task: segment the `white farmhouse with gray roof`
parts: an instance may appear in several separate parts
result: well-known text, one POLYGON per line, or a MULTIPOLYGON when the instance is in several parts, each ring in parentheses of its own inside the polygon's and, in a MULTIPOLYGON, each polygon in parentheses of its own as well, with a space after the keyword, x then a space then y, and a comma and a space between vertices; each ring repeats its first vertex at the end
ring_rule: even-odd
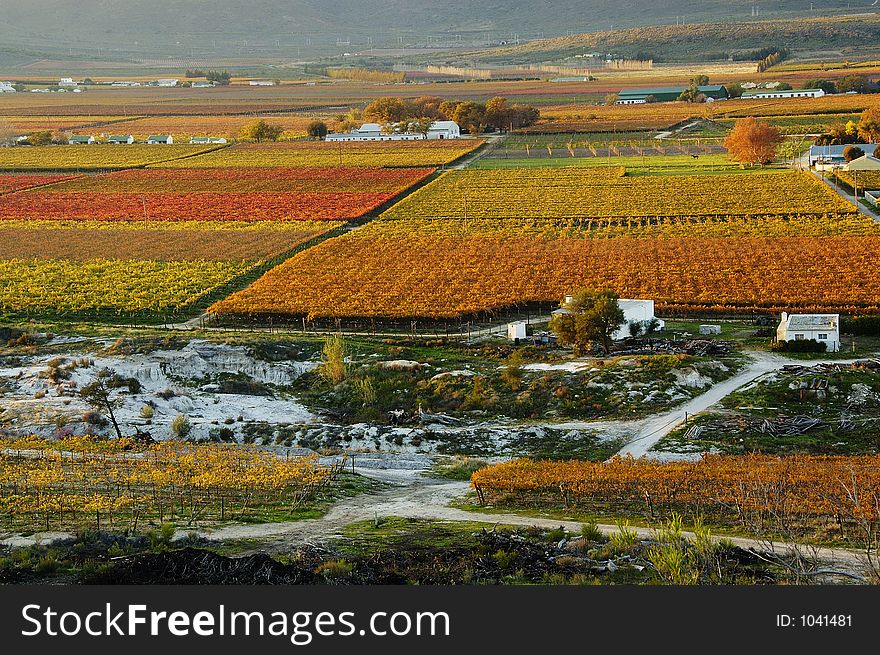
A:
POLYGON ((837 352, 840 348, 840 319, 839 314, 790 314, 783 312, 781 316, 781 321, 777 329, 777 340, 782 341, 814 340, 818 342, 825 343, 827 352, 837 352))

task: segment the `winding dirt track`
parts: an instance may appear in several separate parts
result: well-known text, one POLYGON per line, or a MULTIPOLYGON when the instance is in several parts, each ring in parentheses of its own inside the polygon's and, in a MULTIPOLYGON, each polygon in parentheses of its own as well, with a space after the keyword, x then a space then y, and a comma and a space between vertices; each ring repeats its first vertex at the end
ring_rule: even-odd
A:
MULTIPOLYGON (((401 517, 512 526, 533 526, 553 529, 561 526, 570 532, 579 533, 584 525, 579 521, 544 518, 505 513, 489 513, 468 511, 448 506, 450 502, 463 498, 470 488, 469 483, 428 478, 415 471, 379 471, 361 470, 360 473, 391 484, 391 486, 375 493, 364 494, 338 502, 323 518, 292 522, 228 526, 210 531, 200 532, 202 536, 217 540, 255 539, 261 542, 258 551, 286 551, 304 544, 320 544, 342 535, 345 527, 354 523, 386 517, 401 517)), ((856 551, 839 548, 802 549, 804 553, 826 562, 831 567, 856 575, 863 575, 865 571, 864 555, 856 551)), ((785 554, 800 545, 783 542, 769 543, 761 540, 736 537, 724 538, 744 549, 785 554)), ((655 534, 651 528, 632 527, 639 537, 648 538, 655 534)), ((619 532, 619 526, 600 523, 599 527, 605 535, 619 532)), ((691 532, 683 532, 686 539, 695 537, 691 532)))

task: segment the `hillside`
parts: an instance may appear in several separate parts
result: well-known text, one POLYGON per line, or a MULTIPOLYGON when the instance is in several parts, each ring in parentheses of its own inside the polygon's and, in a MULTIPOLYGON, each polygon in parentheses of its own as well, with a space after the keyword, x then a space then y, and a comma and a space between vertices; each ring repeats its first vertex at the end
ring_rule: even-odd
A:
POLYGON ((729 23, 702 23, 683 25, 661 25, 590 33, 533 41, 519 46, 494 49, 467 55, 467 59, 488 62, 524 63, 562 59, 586 52, 598 51, 658 61, 719 59, 747 51, 773 46, 787 48, 793 51, 834 50, 854 56, 880 44, 880 13, 852 17, 770 20, 729 23))
MULTIPOLYGON (((180 56, 184 53, 250 54, 261 48, 279 50, 295 46, 336 47, 337 41, 346 42, 345 48, 366 44, 372 39, 372 45, 425 45, 430 34, 433 44, 454 43, 470 47, 514 38, 531 39, 543 36, 649 24, 674 23, 680 15, 688 22, 705 21, 748 20, 756 0, 655 0, 645 12, 645 3, 635 0, 554 0, 552 12, 544 4, 521 0, 447 0, 441 4, 431 0, 165 0, 146 2, 134 0, 30 0, 19 3, 6 3, 0 47, 23 46, 75 56, 105 48, 118 54, 160 53, 167 56, 180 56)), ((866 11, 872 0, 762 0, 760 13, 767 18, 806 15, 813 3, 817 12, 866 11)))

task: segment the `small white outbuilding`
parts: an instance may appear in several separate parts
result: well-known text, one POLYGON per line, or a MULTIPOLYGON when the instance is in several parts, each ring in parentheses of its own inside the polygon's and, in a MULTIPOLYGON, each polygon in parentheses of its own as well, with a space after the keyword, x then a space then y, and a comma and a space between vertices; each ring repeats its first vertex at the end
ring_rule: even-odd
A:
POLYGON ((840 350, 840 319, 839 314, 789 314, 783 311, 780 323, 777 329, 777 341, 799 341, 812 339, 821 343, 826 343, 826 352, 836 352, 840 350))
POLYGON ((507 335, 509 340, 514 341, 525 339, 527 336, 527 321, 515 321, 507 324, 507 335))

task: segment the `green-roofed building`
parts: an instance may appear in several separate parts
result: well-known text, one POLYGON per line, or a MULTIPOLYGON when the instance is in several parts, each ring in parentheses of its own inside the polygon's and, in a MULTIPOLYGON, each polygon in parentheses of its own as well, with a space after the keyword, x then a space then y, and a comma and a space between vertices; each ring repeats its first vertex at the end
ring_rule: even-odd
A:
MULTIPOLYGON (((689 87, 659 87, 657 88, 641 88, 625 89, 619 92, 616 104, 644 104, 650 101, 657 102, 676 101, 689 87)), ((708 99, 713 100, 725 99, 729 97, 727 89, 722 85, 706 85, 697 87, 698 91, 708 99)))
POLYGON ((95 136, 77 135, 73 135, 68 138, 68 143, 72 145, 89 145, 95 143, 95 136))

